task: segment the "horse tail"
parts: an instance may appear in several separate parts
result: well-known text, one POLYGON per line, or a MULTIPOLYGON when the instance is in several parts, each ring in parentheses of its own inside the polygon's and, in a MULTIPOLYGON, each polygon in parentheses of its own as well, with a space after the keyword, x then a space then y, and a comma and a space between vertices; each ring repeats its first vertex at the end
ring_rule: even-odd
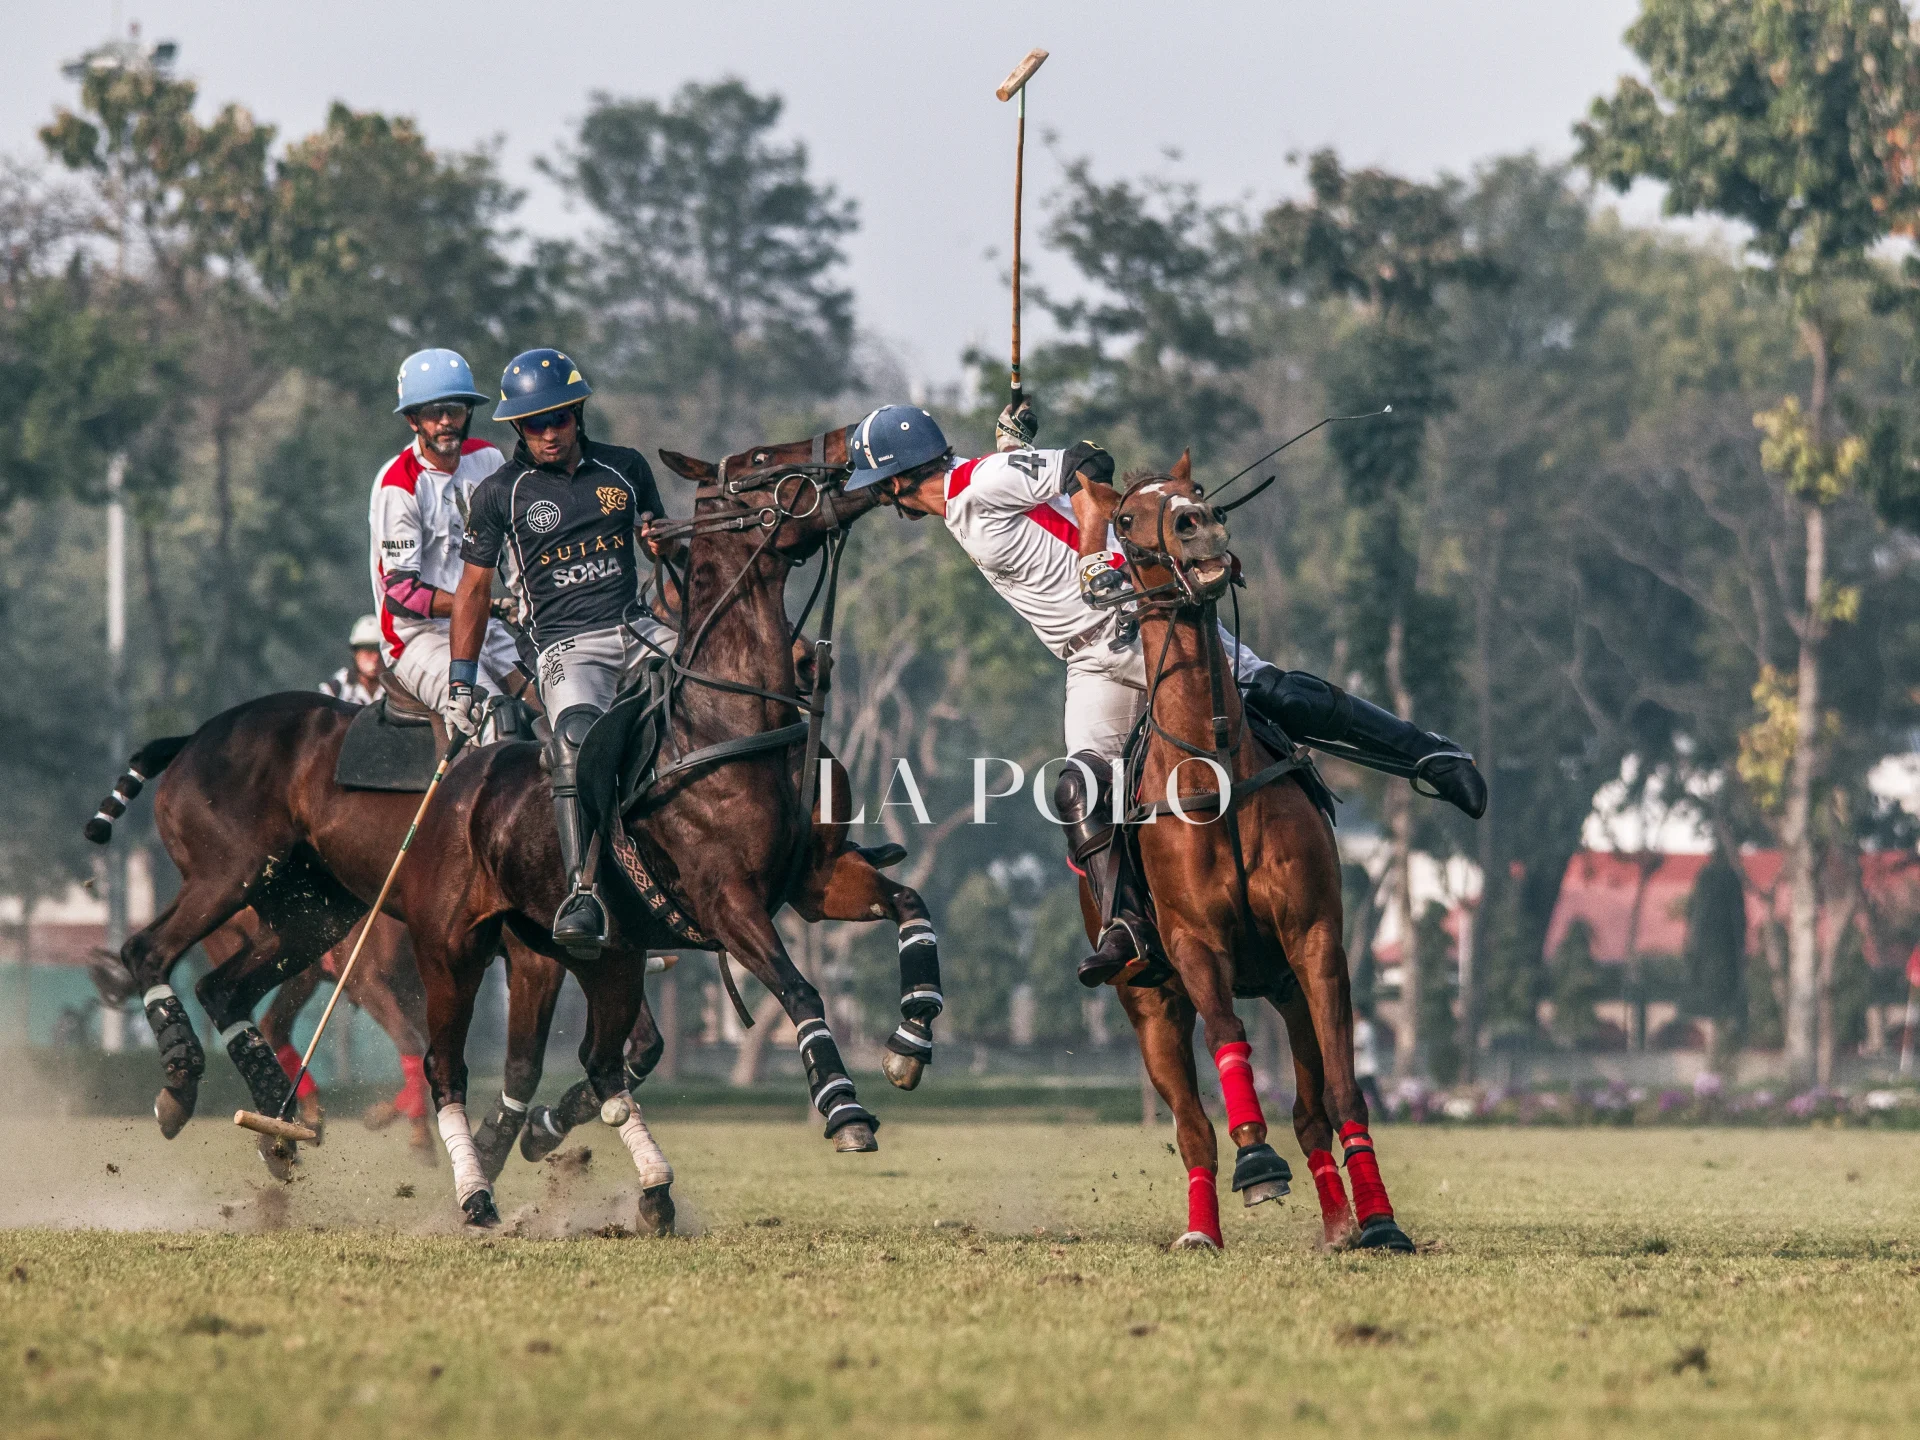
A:
POLYGON ((140 794, 144 784, 161 772, 191 740, 192 736, 175 736, 150 741, 134 754, 125 773, 116 781, 112 791, 101 803, 97 812, 84 826, 85 837, 94 844, 105 845, 112 839, 114 821, 125 813, 126 807, 140 794))

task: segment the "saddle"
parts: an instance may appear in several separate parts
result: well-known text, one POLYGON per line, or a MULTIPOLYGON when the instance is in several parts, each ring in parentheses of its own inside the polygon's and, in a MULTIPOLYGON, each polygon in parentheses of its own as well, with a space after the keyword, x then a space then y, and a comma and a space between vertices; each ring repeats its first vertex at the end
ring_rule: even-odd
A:
POLYGON ((336 764, 334 781, 344 789, 413 793, 424 793, 449 743, 443 720, 404 688, 389 670, 384 678, 386 688, 381 698, 363 707, 351 722, 336 764))

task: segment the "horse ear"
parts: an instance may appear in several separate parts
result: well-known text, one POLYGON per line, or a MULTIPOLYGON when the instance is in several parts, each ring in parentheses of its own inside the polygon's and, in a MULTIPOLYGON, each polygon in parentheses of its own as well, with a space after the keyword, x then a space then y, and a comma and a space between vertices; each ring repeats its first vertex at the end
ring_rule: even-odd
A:
POLYGON ((1183 482, 1191 482, 1191 467, 1190 450, 1184 450, 1169 472, 1172 477, 1183 482))
POLYGON ((717 478, 718 470, 712 463, 661 448, 658 454, 669 469, 686 479, 698 482, 717 478))

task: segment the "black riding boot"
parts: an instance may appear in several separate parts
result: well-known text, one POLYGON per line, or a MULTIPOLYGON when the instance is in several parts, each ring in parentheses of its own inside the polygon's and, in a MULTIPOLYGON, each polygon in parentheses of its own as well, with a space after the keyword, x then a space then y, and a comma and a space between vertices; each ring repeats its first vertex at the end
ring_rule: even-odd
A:
POLYGON ((1432 792, 1477 820, 1485 813, 1488 797, 1486 783, 1469 755, 1447 737, 1429 732, 1318 677, 1299 671, 1286 671, 1270 666, 1257 671, 1242 692, 1246 704, 1294 738, 1356 763, 1410 779, 1418 790, 1424 781, 1432 792))
POLYGON ((590 882, 585 883, 582 871, 587 842, 577 797, 577 750, 597 713, 578 706, 561 717, 549 755, 555 814, 563 866, 570 892, 557 908, 552 934, 555 941, 577 959, 596 959, 609 937, 606 914, 590 882))
POLYGON ((1090 989, 1121 977, 1129 985, 1151 986, 1163 983, 1169 973, 1151 929, 1120 831, 1110 820, 1111 770, 1105 758, 1083 751, 1073 758, 1088 765, 1100 780, 1098 794, 1088 797, 1085 776, 1076 764, 1068 764, 1056 786, 1055 803, 1075 865, 1085 874, 1099 915, 1099 937, 1095 952, 1079 964, 1078 979, 1090 989))

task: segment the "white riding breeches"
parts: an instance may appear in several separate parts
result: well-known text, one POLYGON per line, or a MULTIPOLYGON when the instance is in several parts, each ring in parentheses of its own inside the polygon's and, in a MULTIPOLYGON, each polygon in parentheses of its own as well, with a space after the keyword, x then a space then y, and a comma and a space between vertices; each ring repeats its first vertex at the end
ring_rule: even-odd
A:
MULTIPOLYGON (((1147 664, 1140 640, 1117 653, 1099 641, 1067 660, 1064 725, 1067 755, 1089 750, 1110 761, 1119 757, 1145 706, 1148 679, 1147 664)), ((1242 685, 1268 663, 1221 628, 1222 644, 1233 659, 1236 681, 1242 685)))
POLYGON ((677 633, 648 615, 632 623, 588 632, 558 641, 539 652, 537 678, 543 707, 551 723, 576 706, 587 705, 604 712, 624 685, 636 676, 646 659, 662 650, 671 655, 677 643, 677 633))
MULTIPOLYGON (((435 713, 443 711, 448 697, 450 652, 449 628, 444 623, 421 628, 407 637, 401 654, 389 667, 403 686, 435 713)), ((507 693, 507 681, 519 657, 513 638, 501 624, 489 620, 479 658, 479 683, 494 694, 507 693)))

